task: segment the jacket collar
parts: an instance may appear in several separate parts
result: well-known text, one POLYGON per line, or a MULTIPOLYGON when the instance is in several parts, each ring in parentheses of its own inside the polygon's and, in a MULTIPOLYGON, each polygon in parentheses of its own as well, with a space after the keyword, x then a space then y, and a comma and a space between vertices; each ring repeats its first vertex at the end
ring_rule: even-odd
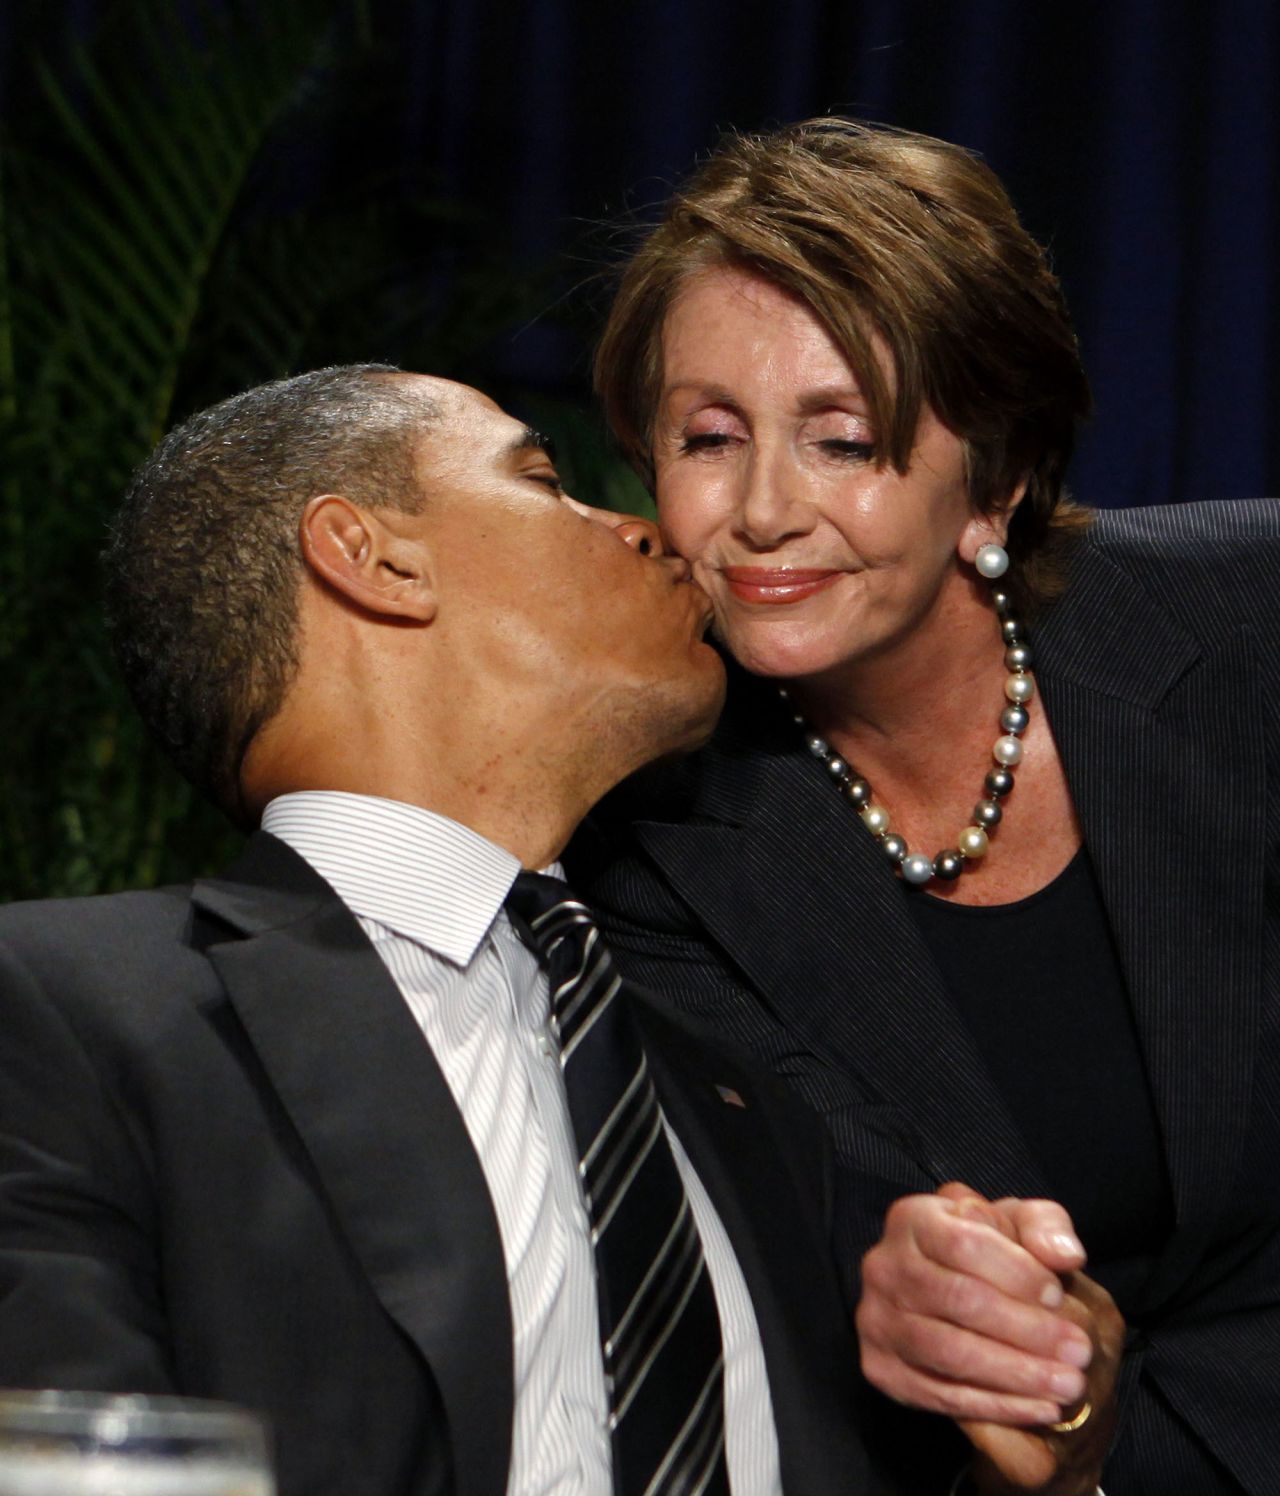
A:
POLYGON ((397 989, 350 912, 308 864, 277 839, 259 831, 227 874, 195 886, 196 938, 204 948, 309 1154, 339 1223, 387 1312, 420 1350, 444 1400, 451 1436, 459 1496, 486 1496, 505 1487, 510 1456, 512 1332, 501 1243, 483 1172, 447 1083, 397 989))
POLYGON ((939 973, 872 841, 853 823, 851 810, 833 793, 825 771, 804 746, 772 686, 734 671, 729 709, 715 739, 696 765, 682 819, 638 821, 636 837, 767 1005, 805 1047, 859 1083, 870 1104, 890 1106, 915 1129, 910 1144, 937 1182, 964 1176, 976 1187, 1042 1193, 1045 1186, 946 993, 939 973), (975 1158, 991 1162, 974 1173, 975 1158))

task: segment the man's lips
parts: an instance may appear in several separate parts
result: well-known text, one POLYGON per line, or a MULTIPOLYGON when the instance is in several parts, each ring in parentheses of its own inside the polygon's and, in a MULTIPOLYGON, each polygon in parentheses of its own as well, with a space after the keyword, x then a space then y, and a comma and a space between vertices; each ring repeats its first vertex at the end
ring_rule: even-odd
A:
POLYGON ((730 566, 719 569, 733 597, 744 602, 769 605, 787 604, 802 600, 822 590, 844 573, 838 569, 796 568, 769 568, 730 566))
POLYGON ((697 628, 700 635, 705 634, 714 620, 714 608, 710 597, 703 586, 687 574, 677 580, 677 585, 682 588, 691 600, 696 610, 697 628))

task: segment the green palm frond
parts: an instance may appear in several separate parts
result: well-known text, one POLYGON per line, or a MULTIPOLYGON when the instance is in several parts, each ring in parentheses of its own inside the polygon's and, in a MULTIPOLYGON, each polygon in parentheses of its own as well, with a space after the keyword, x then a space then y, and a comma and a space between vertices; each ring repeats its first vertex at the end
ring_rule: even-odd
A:
POLYGON ((345 142, 353 118, 374 116, 368 138, 385 133, 395 48, 381 45, 370 0, 117 0, 111 18, 89 40, 29 58, 23 112, 0 124, 0 718, 7 732, 0 760, 0 898, 103 890, 179 877, 222 860, 231 833, 160 760, 124 697, 101 634, 97 563, 107 523, 129 474, 166 427, 192 410, 263 379, 326 363, 382 359, 479 384, 556 435, 572 490, 594 503, 634 510, 646 501, 593 422, 571 398, 539 398, 490 377, 516 336, 554 299, 548 273, 517 267, 513 249, 474 213, 393 180, 377 162, 299 182, 291 168, 345 142))
MULTIPOLYGON (((126 706, 107 656, 98 620, 96 561, 107 520, 128 474, 173 418, 175 398, 197 365, 203 382, 227 394, 235 379, 214 348, 199 348, 192 335, 209 314, 207 299, 222 258, 250 207, 252 180, 279 122, 308 102, 313 81, 333 65, 335 32, 346 8, 336 0, 269 0, 208 10, 187 30, 167 0, 129 0, 91 46, 71 47, 61 69, 32 58, 43 107, 4 137, 0 168, 0 516, 5 542, 0 573, 0 707, 16 738, 0 765, 0 897, 50 891, 75 892, 163 876, 176 825, 198 828, 196 842, 217 840, 215 821, 156 757, 126 706)), ((257 353, 268 364, 292 346, 293 328, 279 319, 257 353)))

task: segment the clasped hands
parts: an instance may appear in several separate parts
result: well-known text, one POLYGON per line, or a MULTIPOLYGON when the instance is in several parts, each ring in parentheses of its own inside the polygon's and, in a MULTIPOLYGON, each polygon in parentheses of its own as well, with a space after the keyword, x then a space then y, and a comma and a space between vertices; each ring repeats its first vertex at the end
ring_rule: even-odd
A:
POLYGON ((862 1295, 857 1314, 863 1373, 871 1383, 896 1401, 951 1417, 974 1445, 973 1480, 984 1496, 1033 1491, 1048 1496, 1093 1496, 1115 1426, 1114 1388, 1123 1345, 1124 1323, 1109 1294, 1083 1272, 1085 1255, 1066 1210, 1050 1200, 987 1200, 962 1184, 946 1184, 934 1195, 908 1196, 894 1203, 886 1218, 884 1234, 862 1261, 862 1295), (1088 1413, 1071 1432, 1050 1427, 1077 1419, 1088 1403, 1088 1413))

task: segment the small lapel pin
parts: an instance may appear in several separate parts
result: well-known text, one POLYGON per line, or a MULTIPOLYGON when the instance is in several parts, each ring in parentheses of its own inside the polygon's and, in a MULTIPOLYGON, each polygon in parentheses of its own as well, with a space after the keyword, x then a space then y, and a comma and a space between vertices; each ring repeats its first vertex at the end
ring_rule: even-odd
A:
POLYGON ((746 1110, 747 1103, 736 1089, 715 1083, 715 1090, 725 1104, 746 1110))

